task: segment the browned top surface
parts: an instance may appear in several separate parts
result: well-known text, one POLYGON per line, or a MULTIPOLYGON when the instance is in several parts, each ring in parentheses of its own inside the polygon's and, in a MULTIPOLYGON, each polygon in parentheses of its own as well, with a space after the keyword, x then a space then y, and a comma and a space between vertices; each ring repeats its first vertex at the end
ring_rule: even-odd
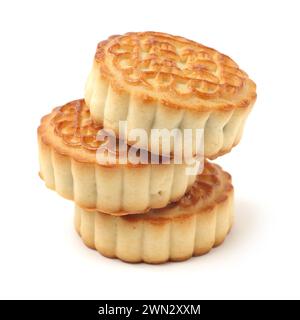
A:
MULTIPOLYGON (((69 156, 80 162, 96 163, 100 165, 97 156, 97 149, 110 138, 104 135, 100 141, 99 131, 103 127, 96 124, 90 119, 90 112, 83 99, 79 100, 75 100, 55 109, 49 114, 43 117, 38 132, 39 138, 44 144, 51 145, 58 153, 69 156)), ((124 155, 128 158, 136 156, 139 160, 139 152, 137 148, 135 152, 129 152, 130 145, 123 153, 120 153, 118 148, 119 140, 115 138, 116 147, 106 145, 106 149, 109 150, 109 154, 116 156, 116 165, 121 165, 121 160, 124 155)), ((147 165, 141 161, 136 164, 131 161, 124 165, 131 167, 143 166, 147 165)), ((166 156, 159 156, 158 160, 160 164, 165 160, 169 159, 172 164, 172 160, 166 156)), ((145 151, 146 159, 151 160, 151 154, 145 151)), ((107 161, 107 164, 100 164, 109 167, 115 166, 107 161)), ((106 153, 104 157, 108 158, 106 153)))
POLYGON ((238 66, 231 58, 215 50, 190 40, 184 38, 163 33, 151 32, 140 32, 114 36, 98 44, 95 60, 99 65, 102 76, 108 79, 114 87, 140 96, 145 100, 158 100, 162 103, 172 107, 188 108, 196 110, 211 109, 229 109, 235 107, 243 107, 248 105, 256 98, 256 88, 254 83, 238 66))

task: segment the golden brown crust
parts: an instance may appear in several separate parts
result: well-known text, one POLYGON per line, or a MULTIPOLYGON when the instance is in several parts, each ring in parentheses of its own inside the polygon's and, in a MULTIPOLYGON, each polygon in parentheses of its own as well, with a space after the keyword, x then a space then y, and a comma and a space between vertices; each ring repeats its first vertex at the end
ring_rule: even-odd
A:
MULTIPOLYGON (((149 217, 153 224, 157 221, 162 222, 159 212, 165 212, 173 208, 177 208, 184 211, 200 202, 203 209, 210 209, 216 204, 226 200, 226 192, 231 192, 233 188, 230 174, 222 170, 220 166, 206 161, 203 172, 197 176, 196 180, 183 196, 170 202, 168 205, 163 208, 155 209, 148 208, 143 211, 138 211, 130 212, 122 211, 110 213, 115 216, 121 216, 125 219, 133 220, 136 219, 144 218, 143 214, 147 214, 147 220, 149 217), (218 194, 224 190, 225 196, 218 194), (215 198, 213 202, 211 198, 215 198)), ((90 211, 91 212, 97 210, 97 208, 88 208, 82 205, 79 206, 86 211, 90 211)), ((175 219, 186 219, 188 216, 185 211, 184 215, 177 215, 175 219)), ((163 220, 168 221, 167 216, 164 216, 163 220)))
MULTIPOLYGON (((115 151, 117 162, 116 164, 106 163, 100 163, 96 161, 96 153, 98 149, 106 140, 100 141, 97 137, 98 131, 104 128, 101 124, 97 124, 90 118, 90 112, 83 99, 79 99, 70 102, 60 107, 54 108, 51 113, 42 117, 40 126, 38 128, 38 135, 43 143, 46 145, 51 145, 52 147, 58 154, 71 156, 75 161, 82 162, 97 163, 98 166, 113 167, 118 166, 119 157, 117 148, 115 151)), ((128 163, 122 165, 133 167, 145 166, 146 164, 140 162, 135 164, 129 161, 128 163)), ((152 153, 148 152, 148 160, 150 161, 152 153)), ((159 156, 159 162, 162 163, 162 156, 159 156)), ((118 145, 118 140, 116 142, 118 145)))
POLYGON ((98 44, 95 60, 100 69, 102 78, 108 81, 113 88, 121 94, 125 92, 132 94, 144 103, 156 101, 166 106, 177 109, 191 109, 196 111, 229 110, 246 107, 253 103, 256 97, 256 87, 253 81, 238 66, 231 58, 215 50, 185 38, 157 32, 142 32, 138 33, 128 33, 124 35, 113 36, 98 44))
POLYGON ((117 258, 123 261, 132 263, 143 262, 154 264, 164 263, 168 261, 181 261, 209 252, 212 248, 221 245, 233 225, 233 189, 230 175, 223 171, 218 166, 210 165, 215 174, 204 173, 203 178, 199 177, 188 195, 178 202, 165 208, 152 210, 147 214, 117 217, 93 210, 86 210, 76 205, 75 210, 75 226, 84 243, 90 248, 95 249, 104 256, 111 258, 117 258), (191 194, 193 199, 190 201, 191 194))
MULTIPOLYGON (((93 163, 101 166, 110 167, 114 167, 115 165, 107 163, 108 164, 102 164, 96 161, 96 152, 102 143, 96 139, 98 131, 103 127, 100 125, 95 123, 91 120, 89 110, 86 106, 83 99, 79 99, 70 102, 60 107, 54 108, 50 114, 42 117, 40 126, 38 128, 38 135, 44 145, 49 145, 54 149, 57 154, 69 156, 78 162, 87 163, 93 163)), ((144 165, 142 164, 135 164, 129 163, 125 165, 136 167, 144 165)))
POLYGON ((196 175, 186 175, 186 169, 194 166, 189 164, 176 164, 171 160, 170 164, 133 164, 129 162, 124 164, 118 162, 114 164, 97 162, 97 148, 100 143, 96 139, 97 131, 100 127, 92 122, 89 116, 89 111, 86 107, 83 100, 76 100, 52 111, 52 113, 42 118, 41 124, 38 130, 41 176, 49 188, 56 190, 59 194, 68 199, 72 199, 81 206, 90 209, 97 209, 109 213, 119 215, 148 212, 151 208, 161 208, 181 198, 192 185, 196 179, 196 175))
POLYGON ((101 128, 101 126, 94 124, 90 118, 90 113, 83 100, 81 99, 72 101, 60 107, 54 108, 50 114, 42 117, 40 125, 38 129, 38 136, 41 140, 43 144, 51 146, 58 154, 70 156, 76 161, 86 163, 84 162, 96 163, 96 151, 101 143, 96 138, 97 133, 101 128))
MULTIPOLYGON (((91 112, 91 118, 97 123, 103 124, 104 129, 111 129, 118 135, 120 121, 126 121, 128 128, 127 132, 141 127, 148 133, 148 141, 142 141, 138 139, 128 140, 129 144, 160 154, 164 154, 162 143, 155 142, 151 135, 152 130, 173 129, 178 130, 183 134, 186 128, 192 131, 192 151, 196 155, 198 143, 196 137, 196 132, 201 128, 204 133, 204 157, 212 159, 229 152, 240 141, 246 119, 249 114, 256 99, 256 87, 253 81, 228 57, 210 48, 183 38, 161 33, 149 32, 143 32, 114 36, 99 44, 91 71, 86 82, 85 95, 85 101, 91 112), (154 145, 156 150, 151 150, 154 145)), ((171 142, 170 151, 175 153, 175 144, 171 142)))

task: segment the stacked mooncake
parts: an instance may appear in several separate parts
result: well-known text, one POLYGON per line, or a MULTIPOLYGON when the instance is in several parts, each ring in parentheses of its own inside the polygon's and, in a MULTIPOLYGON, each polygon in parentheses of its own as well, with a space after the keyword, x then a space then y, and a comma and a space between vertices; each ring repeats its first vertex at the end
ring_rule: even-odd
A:
POLYGON ((240 141, 245 121, 256 99, 256 87, 253 81, 228 57, 212 49, 184 38, 156 32, 143 32, 114 36, 98 44, 93 66, 86 85, 85 99, 73 101, 55 109, 42 119, 38 132, 40 161, 40 174, 47 186, 75 202, 75 227, 85 244, 106 256, 132 262, 158 263, 183 260, 206 253, 213 247, 223 242, 232 225, 233 219, 233 188, 230 175, 208 160, 229 152, 240 141), (177 152, 184 148, 177 143, 175 138, 170 140, 167 152, 162 138, 154 141, 151 132, 168 132, 185 133, 187 128, 192 133, 188 143, 193 161, 177 161, 177 152), (196 138, 196 130, 203 130, 202 150, 196 138), (141 129, 146 134, 144 139, 134 138, 141 129), (124 132, 119 124, 126 124, 124 132))

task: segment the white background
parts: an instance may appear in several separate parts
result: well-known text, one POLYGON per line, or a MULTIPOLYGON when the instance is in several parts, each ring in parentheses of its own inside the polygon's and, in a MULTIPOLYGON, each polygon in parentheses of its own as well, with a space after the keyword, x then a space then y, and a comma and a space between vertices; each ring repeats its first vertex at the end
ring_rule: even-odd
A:
POLYGON ((272 298, 299 298, 300 272, 300 203, 299 147, 300 111, 299 96, 300 90, 299 7, 296 1, 141 1, 53 1, 1 1, 0 8, 0 120, 1 147, 0 162, 0 298, 55 298, 112 299, 163 298, 167 299, 272 298), (38 163, 36 131, 40 118, 54 107, 83 96, 84 84, 91 65, 97 42, 113 34, 147 30, 162 31, 187 37, 217 49, 231 56, 258 84, 258 100, 246 126, 242 142, 229 154, 216 161, 232 174, 236 190, 236 224, 224 244, 207 255, 184 262, 153 266, 142 264, 132 265, 105 258, 84 246, 73 229, 73 203, 61 198, 54 192, 47 190, 38 176, 38 163))

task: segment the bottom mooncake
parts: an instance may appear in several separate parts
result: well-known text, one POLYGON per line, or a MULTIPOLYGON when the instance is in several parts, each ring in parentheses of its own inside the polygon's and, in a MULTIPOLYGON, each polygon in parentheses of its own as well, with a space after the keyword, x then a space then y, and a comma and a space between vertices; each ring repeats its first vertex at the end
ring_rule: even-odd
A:
POLYGON ((223 242, 233 223, 233 188, 230 175, 222 170, 218 165, 207 163, 202 174, 198 176, 192 187, 179 201, 161 209, 154 209, 142 214, 128 215, 119 217, 104 213, 75 206, 75 226, 84 243, 89 247, 95 249, 103 255, 110 258, 118 258, 127 262, 162 263, 169 261, 180 261, 209 252, 213 248, 223 242))

